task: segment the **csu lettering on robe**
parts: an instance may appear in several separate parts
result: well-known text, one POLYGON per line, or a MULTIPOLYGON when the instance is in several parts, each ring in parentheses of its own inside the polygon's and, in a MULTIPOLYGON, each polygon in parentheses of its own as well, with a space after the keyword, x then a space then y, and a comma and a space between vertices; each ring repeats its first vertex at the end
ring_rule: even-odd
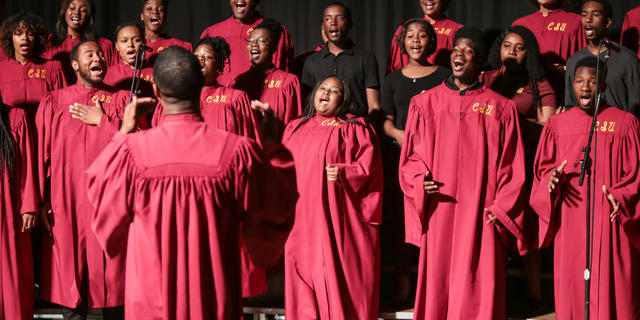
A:
POLYGON ((184 48, 192 52, 192 45, 188 42, 183 41, 175 38, 160 36, 154 41, 146 40, 145 44, 153 50, 146 54, 147 65, 151 67, 155 61, 156 56, 165 49, 171 46, 176 46, 184 48))
MULTIPOLYGON (((640 141, 639 137, 640 127, 634 116, 629 113, 604 104, 597 118, 597 144, 592 144, 592 164, 594 151, 597 155, 596 162, 594 207, 593 222, 593 255, 591 275, 591 300, 590 309, 592 319, 639 319, 638 303, 640 296, 640 207, 638 196, 638 188, 640 184, 640 141), (620 216, 612 222, 610 218, 611 206, 601 190, 604 184, 621 206, 620 216)), ((576 107, 549 119, 543 131, 538 148, 534 168, 534 184, 530 199, 531 206, 539 216, 539 246, 543 247, 554 244, 554 289, 556 317, 560 319, 584 319, 584 301, 585 297, 584 278, 586 247, 586 185, 578 186, 580 166, 574 167, 585 156, 581 149, 587 144, 587 133, 591 125, 592 117, 576 107), (569 161, 557 194, 548 192, 549 171, 559 166, 565 160, 569 161)))
POLYGON ((285 311, 287 319, 376 319, 378 311, 380 260, 379 226, 381 222, 382 190, 382 165, 380 153, 373 129, 361 118, 351 118, 350 122, 336 118, 316 115, 310 119, 300 118, 289 123, 283 137, 283 143, 291 152, 294 159, 300 197, 296 207, 296 215, 293 228, 285 246, 285 311), (329 164, 335 164, 339 169, 339 181, 329 182, 324 167, 329 164))
MULTIPOLYGON (((247 53, 245 40, 247 39, 255 27, 263 21, 262 17, 256 12, 257 18, 253 23, 245 24, 231 17, 219 23, 213 25, 204 30, 199 39, 219 36, 224 38, 230 46, 231 51, 230 60, 230 64, 225 66, 223 74, 218 77, 218 82, 224 86, 229 86, 236 77, 247 70, 251 67, 251 63, 247 53)), ((273 56, 273 64, 278 69, 289 71, 294 60, 294 54, 293 43, 290 35, 284 25, 282 25, 283 29, 282 35, 273 56)))
POLYGON ((66 83, 63 76, 60 62, 42 59, 28 60, 24 65, 13 59, 9 59, 4 61, 0 62, 0 91, 3 103, 9 106, 23 108, 27 113, 28 118, 33 125, 38 105, 46 93, 64 87, 66 83))
POLYGON ((22 232, 21 227, 23 223, 22 214, 38 212, 39 194, 37 184, 37 174, 35 170, 35 148, 32 144, 30 123, 27 119, 25 111, 18 108, 8 109, 8 118, 11 132, 16 146, 15 151, 17 166, 12 180, 6 169, 0 177, 0 273, 2 277, 0 284, 0 305, 4 319, 33 319, 33 304, 34 294, 33 283, 34 279, 30 232, 22 232))
POLYGON ((476 83, 467 90, 459 91, 448 86, 453 86, 451 78, 444 83, 413 98, 410 107, 400 161, 400 183, 405 195, 405 223, 406 241, 421 248, 414 319, 506 319, 505 300, 505 250, 517 242, 520 251, 525 250, 524 217, 520 197, 525 179, 523 146, 519 127, 517 110, 513 102, 476 83), (423 185, 427 171, 440 185, 438 194, 427 196, 423 185), (485 207, 500 223, 486 223, 488 217, 485 207))
POLYGON ((38 157, 40 192, 42 199, 50 202, 52 211, 51 219, 52 227, 51 233, 43 235, 42 249, 43 253, 40 280, 40 298, 73 309, 79 304, 81 297, 81 282, 87 281, 89 308, 100 308, 120 306, 124 303, 124 254, 114 257, 109 257, 104 254, 90 226, 91 215, 94 209, 87 197, 87 179, 85 171, 106 145, 117 130, 129 92, 116 90, 105 85, 89 89, 80 83, 49 93, 42 99, 36 117, 36 123, 38 130, 38 157), (89 126, 73 118, 68 110, 70 104, 77 103, 95 105, 95 101, 100 101, 104 112, 100 126, 89 126), (88 279, 83 279, 83 269, 87 270, 88 279))
POLYGON ((239 239, 242 233, 243 242, 253 261, 260 266, 272 264, 279 258, 293 219, 292 212, 296 200, 295 177, 291 155, 279 144, 268 146, 263 155, 255 143, 249 139, 225 132, 205 123, 196 114, 167 115, 159 126, 146 131, 127 135, 117 134, 89 170, 89 195, 96 207, 93 227, 101 244, 111 257, 127 251, 125 312, 128 319, 240 319, 242 314, 240 256, 239 239))

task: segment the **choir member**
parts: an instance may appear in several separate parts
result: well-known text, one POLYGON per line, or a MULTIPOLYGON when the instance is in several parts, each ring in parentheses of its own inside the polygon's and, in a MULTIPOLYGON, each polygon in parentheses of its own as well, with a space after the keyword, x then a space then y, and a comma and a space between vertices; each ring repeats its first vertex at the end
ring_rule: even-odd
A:
MULTIPOLYGON (((494 69, 483 74, 482 79, 487 87, 515 102, 520 120, 522 139, 524 144, 526 176, 524 196, 529 196, 533 180, 532 171, 536 148, 542 128, 548 119, 558 111, 554 92, 552 87, 544 77, 544 69, 541 62, 538 44, 534 35, 530 30, 522 26, 512 26, 504 31, 494 42, 489 55, 489 63, 494 69)), ((524 258, 524 265, 527 277, 527 294, 531 302, 542 305, 542 293, 540 280, 541 270, 541 256, 539 251, 531 250, 524 258)), ((526 226, 532 233, 526 235, 529 245, 533 246, 535 241, 535 214, 531 211, 527 216, 533 220, 526 226)), ((525 210, 531 210, 528 206, 525 210)))
MULTIPOLYGON (((120 25, 116 29, 116 51, 120 57, 119 62, 109 67, 104 79, 104 83, 120 90, 130 90, 132 80, 134 76, 134 71, 136 56, 138 50, 139 44, 143 43, 144 39, 144 34, 141 26, 136 23, 125 23, 120 25)), ((153 93, 152 89, 153 71, 152 67, 147 67, 140 70, 139 96, 152 97, 153 93)))
POLYGON ((38 16, 28 12, 24 12, 7 18, 3 23, 1 29, 0 44, 8 59, 0 63, 0 91, 4 105, 12 107, 18 107, 24 109, 27 113, 27 118, 33 126, 36 112, 41 99, 47 92, 61 88, 65 85, 60 62, 43 59, 41 55, 46 47, 48 33, 44 21, 38 16))
POLYGON ((60 9, 54 31, 51 36, 46 50, 43 57, 47 59, 60 61, 64 75, 67 84, 74 84, 77 79, 69 57, 71 49, 83 40, 94 40, 98 42, 104 53, 107 64, 111 66, 117 59, 111 40, 95 35, 94 26, 95 7, 90 0, 63 0, 60 9))
POLYGON ((276 68, 272 61, 272 57, 276 50, 283 28, 279 22, 271 19, 266 19, 253 30, 247 43, 247 50, 252 66, 248 71, 240 75, 234 82, 233 87, 245 91, 251 100, 258 100, 269 105, 281 122, 280 133, 284 131, 285 126, 302 114, 302 107, 299 81, 296 75, 287 72, 276 68))
POLYGON ((301 81, 303 88, 303 95, 307 96, 319 81, 329 76, 337 76, 345 80, 353 94, 353 102, 355 106, 354 114, 360 116, 366 116, 379 109, 380 99, 377 61, 375 55, 362 49, 354 44, 349 37, 349 32, 353 25, 351 10, 341 3, 333 3, 324 8, 322 29, 328 38, 327 43, 324 48, 308 57, 304 64, 301 81))
MULTIPOLYGON (((246 71, 251 67, 251 63, 245 54, 246 40, 250 35, 252 30, 264 20, 257 8, 261 0, 229 0, 230 5, 232 12, 232 16, 226 20, 211 26, 204 30, 200 38, 220 36, 226 40, 231 49, 230 63, 220 76, 218 82, 224 86, 229 86, 232 81, 240 74, 246 71)), ((273 56, 273 62, 276 68, 286 71, 290 70, 294 57, 293 43, 290 34, 283 25, 283 32, 280 40, 277 45, 277 49, 273 56)))
POLYGON ((400 183, 405 194, 406 241, 421 247, 414 319, 505 319, 506 246, 518 245, 518 249, 524 249, 523 223, 525 219, 520 199, 525 179, 524 158, 516 106, 512 101, 485 87, 477 80, 486 55, 482 31, 464 26, 456 32, 451 58, 452 76, 441 85, 414 97, 411 101, 400 158, 400 183))
MULTIPOLYGON (((453 44, 453 37, 455 33, 462 25, 446 17, 445 12, 448 5, 451 0, 418 0, 424 15, 422 19, 433 25, 437 35, 437 43, 435 49, 428 58, 428 62, 431 64, 449 67, 450 63, 449 58, 453 44)), ((387 74, 400 69, 408 64, 410 59, 406 52, 402 50, 402 45, 397 41, 404 25, 400 25, 396 30, 391 44, 387 69, 387 74)))
MULTIPOLYGON (((608 103, 636 115, 636 117, 640 116, 640 62, 635 53, 623 46, 611 42, 608 30, 612 23, 612 8, 608 0, 588 0, 583 2, 582 11, 582 24, 586 38, 589 44, 583 49, 577 52, 568 60, 565 81, 566 88, 571 88, 574 81, 575 66, 582 58, 590 56, 595 57, 600 53, 603 63, 600 68, 608 68, 605 93, 608 103), (609 43, 601 43, 605 40, 609 43)), ((574 106, 578 102, 573 90, 565 90, 565 106, 574 106)))
MULTIPOLYGON (((204 80, 200 101, 200 114, 205 122, 219 129, 259 141, 258 125, 257 116, 251 108, 247 94, 243 91, 222 86, 218 81, 218 76, 223 72, 224 66, 228 64, 230 56, 230 48, 226 41, 220 37, 201 39, 197 45, 194 54, 201 63, 204 80)), ((156 126, 164 120, 164 113, 160 103, 153 114, 152 126, 156 126)))
POLYGON ((291 72, 298 76, 300 79, 302 76, 302 71, 307 58, 316 52, 320 51, 327 43, 328 39, 324 31, 321 26, 321 33, 322 43, 317 46, 312 50, 306 52, 295 57, 292 68, 291 72))
POLYGON ((635 52, 637 52, 638 58, 640 58, 640 7, 636 7, 628 12, 626 14, 623 22, 620 43, 635 52))
MULTIPOLYGON (((637 118, 627 112, 601 101, 597 116, 596 138, 591 146, 590 168, 596 168, 595 174, 585 176, 593 189, 591 224, 592 245, 590 299, 589 311, 592 319, 640 319, 640 311, 637 306, 640 296, 640 208, 638 200, 638 189, 640 185, 640 162, 638 156, 640 152, 639 125, 637 118)), ((554 269, 555 307, 557 319, 585 319, 585 269, 586 251, 585 238, 589 232, 586 226, 586 211, 589 204, 587 186, 577 186, 581 169, 579 163, 584 157, 583 148, 587 142, 589 129, 592 122, 597 92, 605 91, 604 74, 596 75, 597 57, 588 55, 576 63, 573 86, 574 94, 578 97, 577 106, 548 120, 539 143, 534 166, 535 181, 529 202, 539 216, 539 246, 544 247, 554 243, 554 269), (595 86, 598 80, 601 87, 595 86)))
POLYGON ((86 316, 87 308, 103 308, 104 319, 120 319, 123 313, 122 306, 124 302, 124 254, 109 256, 105 255, 90 227, 92 207, 87 196, 86 170, 106 145, 113 134, 117 131, 124 107, 128 98, 128 92, 117 90, 103 83, 107 67, 104 54, 97 41, 85 40, 75 46, 70 52, 71 63, 78 80, 76 84, 48 93, 41 101, 36 116, 36 123, 38 130, 38 155, 40 195, 45 204, 41 205, 45 225, 49 232, 43 236, 42 248, 43 252, 40 280, 40 299, 62 305, 65 319, 86 316), (94 104, 98 107, 88 107, 94 104), (84 122, 94 123, 89 125, 84 122))
MULTIPOLYGON (((567 0, 528 0, 538 9, 533 13, 520 18, 513 22, 512 26, 520 25, 529 28, 534 34, 538 43, 542 61, 544 67, 549 81, 555 89, 555 94, 561 98, 564 94, 564 68, 569 57, 579 50, 585 47, 587 43, 583 34, 580 21, 580 15, 564 10, 571 10, 568 6, 571 2, 567 0)), ((568 92, 572 91, 570 86, 568 92)))
POLYGON ((2 227, 0 231, 0 273, 2 277, 0 284, 0 319, 33 319, 34 286, 33 263, 31 248, 30 231, 36 224, 36 214, 38 210, 38 201, 37 174, 35 170, 35 156, 31 138, 31 127, 23 109, 0 107, 0 223, 2 227))
MULTIPOLYGON (((275 262, 281 254, 293 219, 293 210, 297 197, 292 157, 278 141, 274 130, 263 130, 264 154, 252 140, 225 132, 207 124, 199 115, 199 100, 203 79, 198 62, 189 51, 178 47, 170 47, 159 54, 154 67, 154 89, 165 113, 165 121, 157 127, 144 132, 127 135, 137 121, 132 115, 139 114, 137 102, 128 106, 121 129, 88 170, 88 193, 96 208, 93 218, 93 228, 102 246, 113 258, 127 252, 125 310, 127 319, 240 319, 242 315, 239 244, 240 236, 256 264, 266 266, 275 262)), ((274 123, 272 114, 267 123, 274 123)))
POLYGON ((379 226, 381 222, 382 172, 381 158, 377 140, 372 128, 364 119, 352 115, 351 97, 347 83, 334 75, 318 82, 312 93, 308 114, 289 123, 284 134, 283 143, 292 153, 295 164, 300 197, 296 207, 296 215, 292 230, 285 246, 285 314, 287 319, 376 319, 378 314, 380 258, 379 226))
POLYGON ((162 32, 167 13, 167 5, 169 0, 142 0, 142 7, 140 15, 140 18, 144 25, 144 38, 146 41, 146 45, 152 49, 153 51, 147 54, 146 58, 149 66, 153 66, 153 63, 158 53, 170 46, 177 46, 182 47, 190 51, 192 50, 191 44, 169 36, 162 32))

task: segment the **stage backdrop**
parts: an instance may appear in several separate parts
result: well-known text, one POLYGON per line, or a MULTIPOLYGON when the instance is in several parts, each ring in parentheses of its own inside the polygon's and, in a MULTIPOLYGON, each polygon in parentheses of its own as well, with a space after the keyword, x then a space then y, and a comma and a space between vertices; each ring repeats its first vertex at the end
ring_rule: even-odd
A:
MULTIPOLYGON (((352 39, 359 45, 376 54, 382 75, 387 62, 387 54, 391 39, 395 30, 405 19, 422 16, 418 0, 344 0, 343 3, 353 9, 354 27, 351 34, 352 39)), ((333 1, 315 0, 262 0, 259 8, 264 16, 274 18, 285 24, 293 37, 296 54, 301 54, 316 47, 321 42, 320 29, 323 7, 333 1)), ((452 0, 446 15, 462 24, 480 28, 494 36, 516 19, 535 10, 526 0, 452 0)), ((165 31, 171 36, 176 37, 194 43, 206 27, 230 17, 229 0, 169 0, 168 15, 165 31)), ((94 0, 96 8, 96 28, 98 33, 113 39, 115 27, 121 22, 138 21, 141 8, 141 0, 94 0)), ((34 12, 45 18, 50 29, 54 26, 59 10, 60 0, 3 0, 6 4, 5 17, 23 10, 34 12)), ((629 9, 640 5, 639 0, 610 0, 614 7, 613 26, 614 39, 619 41, 619 31, 624 15, 629 9)))

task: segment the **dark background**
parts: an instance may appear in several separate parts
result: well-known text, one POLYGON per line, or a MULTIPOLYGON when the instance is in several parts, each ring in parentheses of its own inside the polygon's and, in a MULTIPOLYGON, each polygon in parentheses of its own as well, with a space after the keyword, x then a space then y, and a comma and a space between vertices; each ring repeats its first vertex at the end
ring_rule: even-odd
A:
MULTIPOLYGON (((354 18, 354 26, 351 35, 355 42, 376 54, 382 72, 386 65, 389 46, 394 32, 398 25, 407 18, 423 16, 417 0, 343 0, 342 2, 352 9, 354 18)), ((293 37, 296 55, 303 53, 316 47, 320 42, 320 29, 323 7, 333 1, 317 0, 262 0, 259 9, 267 17, 275 18, 285 25, 293 37)), ((480 28, 494 36, 516 19, 536 10, 525 0, 452 0, 447 13, 448 17, 460 23, 480 28)), ((168 15, 164 30, 169 35, 190 42, 196 41, 205 28, 230 17, 229 0, 170 0, 168 6, 168 15)), ((115 25, 127 21, 138 21, 141 10, 141 0, 93 0, 96 7, 95 21, 97 33, 113 40, 115 25)), ((30 11, 42 16, 52 31, 59 11, 60 0, 4 0, 6 5, 4 17, 22 10, 30 11)), ((614 8, 613 40, 618 41, 620 28, 625 13, 632 8, 640 5, 639 0, 610 0, 614 8)))

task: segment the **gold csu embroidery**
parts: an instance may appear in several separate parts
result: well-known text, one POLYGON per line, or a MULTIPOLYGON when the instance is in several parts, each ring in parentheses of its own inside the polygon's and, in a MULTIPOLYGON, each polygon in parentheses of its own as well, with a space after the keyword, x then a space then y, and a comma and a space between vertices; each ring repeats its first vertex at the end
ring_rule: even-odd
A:
POLYGON ((555 22, 550 22, 547 27, 547 30, 550 31, 557 31, 564 32, 566 29, 567 23, 555 22))
POLYGON ((611 133, 615 132, 615 128, 616 122, 614 121, 606 121, 602 122, 600 121, 596 121, 596 127, 602 132, 611 132, 611 133))
POLYGON ((103 103, 111 103, 112 99, 112 96, 101 94, 102 95, 96 94, 91 98, 91 102, 95 103, 98 101, 102 102, 103 103))
POLYGON ((209 103, 222 103, 226 102, 227 98, 227 96, 225 95, 217 95, 213 96, 209 96, 206 98, 206 102, 209 103))
POLYGON ((473 105, 472 109, 475 113, 476 112, 482 113, 490 116, 495 106, 490 104, 482 104, 478 102, 477 102, 473 105))
POLYGON ((328 119, 321 122, 322 127, 323 126, 339 126, 342 122, 338 120, 334 119, 328 119))
POLYGON ((280 88, 282 83, 282 81, 280 80, 265 80, 264 83, 264 88, 280 88))
POLYGON ((44 69, 30 69, 27 74, 29 78, 34 78, 45 79, 46 77, 46 70, 44 69))
POLYGON ((452 30, 451 28, 439 27, 434 28, 436 34, 440 34, 449 35, 451 34, 452 30))

